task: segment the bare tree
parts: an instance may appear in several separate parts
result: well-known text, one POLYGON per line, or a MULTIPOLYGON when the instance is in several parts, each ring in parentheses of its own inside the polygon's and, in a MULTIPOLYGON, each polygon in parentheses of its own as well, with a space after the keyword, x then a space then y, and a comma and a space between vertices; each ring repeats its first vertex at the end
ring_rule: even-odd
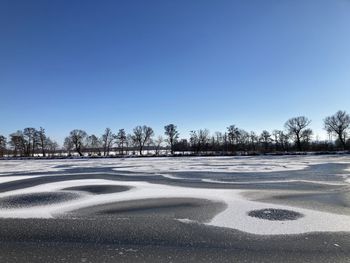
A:
POLYGON ((77 129, 71 131, 69 137, 66 138, 65 143, 65 144, 69 145, 71 144, 74 146, 75 150, 79 155, 79 156, 83 156, 82 151, 87 135, 87 134, 85 131, 77 129))
POLYGON ((199 151, 203 151, 207 150, 208 142, 209 144, 210 133, 208 129, 202 129, 198 130, 198 140, 199 146, 198 144, 199 151))
POLYGON ((154 140, 155 150, 155 155, 158 156, 160 151, 160 149, 164 140, 162 136, 158 136, 156 140, 154 140))
MULTIPOLYGON (((164 132, 166 136, 166 141, 170 147, 171 153, 180 152, 184 154, 191 151, 196 154, 203 152, 214 154, 222 154, 232 152, 238 152, 238 154, 249 154, 249 151, 260 152, 265 152, 270 150, 281 151, 295 150, 328 151, 339 149, 331 140, 320 141, 317 137, 313 140, 313 131, 308 127, 311 122, 309 119, 303 116, 288 119, 284 126, 286 130, 274 130, 272 135, 267 131, 263 131, 261 135, 257 136, 253 131, 249 133, 232 125, 228 127, 226 133, 216 132, 211 136, 208 129, 200 129, 195 131, 191 131, 189 140, 183 139, 179 139, 179 133, 175 124, 169 124, 164 127, 164 132)), ((118 145, 117 149, 121 155, 128 154, 131 149, 133 156, 137 150, 142 156, 146 149, 149 154, 151 150, 155 149, 155 154, 159 155, 164 140, 160 135, 156 140, 152 140, 154 133, 152 128, 145 125, 135 127, 132 134, 126 134, 124 129, 120 129, 117 135, 112 134, 111 129, 107 128, 104 134, 99 138, 94 135, 88 136, 84 130, 74 130, 65 138, 64 147, 70 154, 74 149, 81 157, 84 153, 94 154, 97 152, 101 156, 102 147, 104 156, 108 155, 112 149, 114 141, 118 145)), ((38 153, 44 157, 57 153, 58 144, 50 139, 46 134, 45 130, 41 126, 38 130, 29 127, 11 134, 10 135, 7 142, 5 136, 0 136, 0 157, 7 155, 12 153, 14 157, 19 156, 34 156, 38 153)), ((348 132, 350 132, 350 115, 343 111, 338 111, 337 113, 324 119, 324 128, 330 136, 338 136, 336 143, 345 149, 349 146, 348 132)))
POLYGON ((174 154, 174 146, 177 141, 177 140, 179 136, 179 132, 177 131, 177 127, 173 124, 169 124, 164 127, 165 131, 165 135, 167 136, 167 141, 169 145, 171 150, 171 154, 174 154))
POLYGON ((68 156, 72 155, 71 154, 72 149, 73 151, 74 145, 70 137, 66 137, 64 141, 64 142, 63 146, 66 151, 68 152, 68 156))
POLYGON ((250 139, 250 134, 246 131, 242 129, 239 129, 238 134, 240 135, 237 137, 238 149, 240 150, 247 151, 250 139))
POLYGON ((192 149, 192 150, 194 153, 198 153, 200 149, 199 144, 199 139, 196 131, 190 131, 190 145, 192 149))
POLYGON ((120 149, 120 154, 123 155, 124 155, 124 146, 128 145, 127 144, 127 137, 126 133, 124 129, 119 129, 118 134, 117 132, 116 138, 118 146, 120 149))
POLYGON ((305 148, 306 147, 310 146, 311 138, 312 140, 313 131, 310 129, 304 129, 301 134, 301 138, 302 144, 303 144, 305 148))
POLYGON ((140 155, 143 155, 143 150, 145 145, 147 145, 151 139, 151 138, 154 134, 154 132, 152 128, 145 125, 141 126, 138 126, 133 129, 133 133, 132 138, 133 142, 138 146, 140 155))
POLYGON ((87 137, 87 147, 90 149, 91 153, 91 154, 96 153, 100 156, 101 155, 101 151, 100 148, 102 143, 98 137, 95 135, 93 134, 87 137))
POLYGON ((224 136, 221 132, 217 131, 216 131, 213 136, 212 139, 212 150, 216 152, 218 152, 223 149, 220 148, 222 148, 221 145, 223 145, 224 137, 224 136))
POLYGON ((46 155, 46 149, 47 139, 45 131, 41 126, 39 130, 31 127, 27 127, 22 131, 18 130, 18 131, 10 135, 10 144, 13 149, 15 157, 18 153, 22 156, 28 156, 26 157, 33 156, 40 150, 44 158, 46 155))
POLYGON ((268 151, 270 145, 272 141, 271 135, 268 131, 264 130, 261 134, 259 139, 260 141, 263 145, 264 150, 267 151, 268 151))
POLYGON ((228 150, 229 146, 229 142, 227 133, 226 131, 223 135, 223 152, 226 153, 227 153, 229 149, 228 150))
POLYGON ((230 125, 232 126, 227 127, 227 132, 228 140, 231 150, 232 153, 234 149, 234 145, 237 144, 240 134, 239 129, 234 125, 230 125))
POLYGON ((46 151, 44 152, 47 152, 51 154, 51 158, 55 154, 58 147, 58 143, 52 140, 48 137, 46 139, 46 143, 45 148, 46 146, 46 151))
POLYGON ((209 142, 210 138, 209 130, 205 129, 201 129, 197 131, 190 131, 190 145, 192 149, 193 152, 198 154, 200 152, 206 150, 209 142))
POLYGON ((285 127, 290 135, 294 138, 295 144, 297 145, 297 149, 300 151, 302 151, 302 133, 305 128, 311 123, 311 120, 304 116, 298 116, 300 117, 295 117, 290 119, 285 123, 285 127))
POLYGON ((14 156, 17 156, 18 154, 21 156, 25 156, 26 154, 27 144, 24 138, 23 132, 19 130, 17 132, 10 134, 10 145, 12 148, 14 156))
POLYGON ((249 135, 249 140, 251 148, 251 150, 256 151, 257 149, 257 145, 259 141, 259 139, 255 132, 253 131, 251 131, 249 135))
POLYGON ((26 146, 25 149, 25 155, 28 156, 34 156, 35 150, 38 144, 38 138, 37 134, 38 134, 36 129, 34 128, 29 127, 24 129, 23 132, 24 141, 26 146))
POLYGON ((129 154, 130 147, 132 147, 136 144, 135 143, 133 139, 133 135, 131 134, 127 134, 125 144, 126 142, 125 147, 125 149, 126 155, 130 155, 129 154))
POLYGON ((7 140, 5 136, 0 135, 0 157, 3 157, 5 154, 6 150, 7 140))
POLYGON ((41 149, 42 155, 44 157, 46 156, 46 152, 47 144, 48 143, 44 128, 40 127, 40 128, 37 132, 39 141, 38 143, 41 149))
POLYGON ((181 139, 175 144, 174 148, 175 152, 177 151, 181 151, 184 156, 184 154, 186 153, 184 152, 189 150, 189 144, 187 140, 188 139, 181 139))
POLYGON ((349 129, 350 125, 350 115, 348 114, 344 111, 338 111, 338 112, 331 116, 325 118, 324 121, 324 127, 327 132, 331 134, 336 134, 338 137, 339 142, 340 142, 343 149, 347 148, 346 147, 346 140, 347 130, 349 129))
POLYGON ((150 153, 151 147, 155 145, 154 141, 151 137, 147 142, 146 144, 147 146, 147 155, 148 155, 152 154, 150 153))
POLYGON ((103 150, 103 154, 104 156, 108 156, 111 148, 113 145, 113 143, 115 138, 115 134, 113 134, 110 128, 106 128, 105 131, 105 132, 102 136, 103 150))
POLYGON ((288 134, 285 134, 285 132, 281 130, 274 130, 273 133, 275 144, 276 150, 279 151, 279 150, 286 151, 288 148, 288 144, 289 138, 288 134))

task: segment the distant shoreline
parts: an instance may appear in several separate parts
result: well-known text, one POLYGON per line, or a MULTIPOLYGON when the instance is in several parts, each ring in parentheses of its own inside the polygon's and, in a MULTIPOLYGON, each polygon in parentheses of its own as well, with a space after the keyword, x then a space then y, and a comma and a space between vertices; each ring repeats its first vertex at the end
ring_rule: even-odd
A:
POLYGON ((14 156, 8 157, 1 157, 0 160, 45 160, 66 159, 70 160, 79 159, 122 159, 129 158, 127 159, 134 158, 167 158, 171 157, 175 158, 198 157, 241 157, 248 156, 246 157, 259 156, 302 156, 325 155, 346 155, 350 154, 350 151, 323 151, 321 152, 288 152, 284 153, 280 152, 264 153, 252 153, 238 152, 234 154, 218 154, 212 153, 194 154, 190 153, 186 154, 162 155, 147 154, 143 155, 116 155, 102 156, 92 155, 80 156, 76 155, 68 156, 53 156, 47 157, 38 156, 30 157, 26 156, 20 157, 21 156, 15 157, 14 156))

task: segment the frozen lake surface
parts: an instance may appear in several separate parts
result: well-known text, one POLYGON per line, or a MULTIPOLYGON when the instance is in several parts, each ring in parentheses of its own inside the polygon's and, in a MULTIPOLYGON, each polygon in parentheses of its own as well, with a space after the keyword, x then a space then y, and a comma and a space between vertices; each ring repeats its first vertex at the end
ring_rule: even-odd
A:
MULTIPOLYGON (((85 244, 86 240, 99 240, 104 243, 114 237, 118 242, 138 245, 138 238, 148 240, 158 246, 164 243, 174 245, 171 237, 167 233, 176 230, 173 236, 189 232, 193 233, 183 241, 182 245, 208 239, 213 240, 213 235, 229 247, 239 237, 243 244, 249 240, 269 240, 264 249, 269 250, 273 244, 279 240, 281 246, 288 246, 297 236, 300 241, 300 249, 314 246, 323 249, 321 240, 332 240, 327 246, 332 248, 330 253, 338 253, 338 248, 342 246, 342 251, 350 251, 349 237, 350 229, 350 156, 344 155, 325 156, 212 157, 99 159, 33 160, 0 160, 0 218, 2 242, 9 241, 36 242, 35 236, 46 237, 47 242, 57 242, 57 236, 61 242, 72 241, 85 244), (118 238, 126 234, 122 231, 104 233, 101 228, 104 224, 122 229, 133 226, 136 232, 132 241, 122 241, 118 238), (157 223, 162 225, 154 233, 144 230, 157 223), (39 224, 30 230, 22 228, 26 224, 39 224), (53 231, 58 236, 46 235, 47 231, 53 231), (304 244, 309 238, 314 239, 313 243, 304 244), (77 232, 77 224, 85 226, 77 232), (66 228, 75 228, 68 234, 66 228), (226 233, 220 238, 216 236, 220 233, 226 233), (9 228, 13 229, 13 235, 9 234, 9 228), (40 228, 40 222, 47 227, 40 228), (144 237, 145 231, 149 234, 144 237)), ((212 240, 207 244, 211 248, 212 240)))

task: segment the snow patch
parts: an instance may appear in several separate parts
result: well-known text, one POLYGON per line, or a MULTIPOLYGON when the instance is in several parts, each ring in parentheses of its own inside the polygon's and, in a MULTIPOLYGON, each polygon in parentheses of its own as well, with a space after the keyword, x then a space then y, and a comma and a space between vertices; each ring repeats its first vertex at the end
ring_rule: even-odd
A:
POLYGON ((51 218, 71 212, 80 208, 115 202, 146 199, 153 198, 195 198, 223 202, 227 204, 227 209, 215 216, 207 225, 236 229, 250 233, 263 235, 296 234, 310 232, 339 231, 350 231, 350 216, 340 215, 306 209, 292 207, 281 205, 274 205, 248 200, 241 195, 244 191, 240 190, 214 189, 204 189, 153 184, 145 182, 133 182, 115 181, 96 179, 65 181, 45 184, 33 187, 22 189, 0 194, 0 198, 6 196, 10 196, 16 194, 23 194, 47 191, 59 191, 64 188, 68 187, 88 185, 102 185, 106 184, 111 185, 119 185, 133 187, 128 191, 109 194, 95 195, 86 194, 80 198, 62 203, 56 203, 43 207, 36 207, 12 209, 4 209, 0 210, 0 217, 16 218, 51 218), (305 215, 301 218, 293 221, 272 221, 249 217, 248 212, 253 210, 266 209, 267 207, 277 209, 285 209, 297 212, 305 215))

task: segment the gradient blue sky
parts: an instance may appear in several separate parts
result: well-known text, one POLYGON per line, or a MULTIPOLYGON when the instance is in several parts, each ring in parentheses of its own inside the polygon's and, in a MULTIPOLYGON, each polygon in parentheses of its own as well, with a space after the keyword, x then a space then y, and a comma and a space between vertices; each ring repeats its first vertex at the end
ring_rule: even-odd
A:
POLYGON ((0 134, 7 134, 25 127, 45 127, 48 134, 60 142, 72 129, 81 128, 90 133, 101 134, 107 126, 115 130, 123 127, 129 131, 138 124, 152 125, 157 133, 162 133, 164 124, 174 123, 178 126, 184 138, 191 129, 209 128, 211 132, 223 130, 232 123, 246 130, 281 129, 289 117, 305 115, 313 120, 312 127, 318 135, 323 136, 322 119, 340 109, 350 112, 350 0, 265 0, 217 1, 192 0, 126 1, 0 0, 0 134))

